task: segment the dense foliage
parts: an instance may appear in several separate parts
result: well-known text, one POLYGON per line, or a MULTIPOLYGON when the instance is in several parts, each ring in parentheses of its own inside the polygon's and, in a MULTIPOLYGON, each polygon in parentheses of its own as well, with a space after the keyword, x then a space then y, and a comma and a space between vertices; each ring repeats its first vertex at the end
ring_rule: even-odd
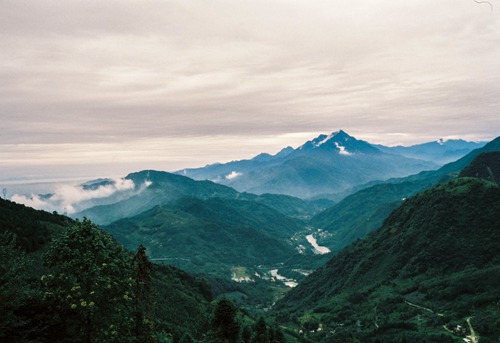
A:
POLYGON ((34 252, 47 245, 53 235, 61 230, 69 224, 72 220, 65 216, 59 215, 56 213, 50 213, 43 211, 38 211, 31 208, 8 201, 0 198, 0 227, 3 233, 7 231, 16 235, 16 245, 26 252, 34 252))
POLYGON ((174 207, 156 207, 135 217, 122 219, 104 228, 128 248, 132 248, 139 243, 144 244, 148 249, 153 257, 193 272, 199 272, 230 277, 230 267, 235 265, 252 266, 259 264, 274 263, 284 261, 295 253, 294 249, 284 242, 262 231, 262 227, 266 218, 272 228, 274 222, 277 230, 288 230, 287 222, 296 230, 299 226, 288 220, 281 225, 277 221, 265 216, 259 218, 258 214, 244 216, 245 211, 236 209, 220 199, 205 201, 191 198, 184 199, 174 207))
POLYGON ((482 153, 475 158, 470 165, 469 165, 460 172, 460 177, 478 177, 487 179, 493 181, 500 182, 500 151, 496 151, 494 152, 488 152, 482 153))
POLYGON ((481 338, 481 342, 491 342, 500 339, 500 311, 498 306, 500 283, 500 223, 497 218, 500 211, 500 186, 496 183, 470 178, 464 178, 445 183, 408 199, 386 220, 381 228, 346 248, 287 295, 277 306, 276 314, 279 319, 307 332, 314 342, 344 342, 350 339, 366 342, 379 340, 383 342, 398 342, 404 338, 410 341, 453 341, 465 335, 472 335, 472 327, 481 338), (466 330, 457 332, 457 325, 466 330))
MULTIPOLYGON (((135 253, 128 252, 108 234, 86 219, 81 222, 74 222, 64 217, 30 209, 4 200, 0 204, 6 229, 0 233, 0 260, 9 262, 0 265, 0 342, 220 342, 217 337, 225 329, 218 318, 221 314, 221 308, 230 308, 234 317, 233 341, 240 342, 244 328, 253 337, 253 320, 244 314, 228 300, 221 300, 218 306, 214 306, 211 290, 207 283, 171 266, 152 264, 143 246, 139 246, 135 253), (19 244, 15 232, 22 234, 28 244, 19 244), (23 232, 40 229, 41 233, 30 236, 23 232), (38 246, 29 240, 37 240, 40 235, 44 238, 38 246), (50 230, 46 230, 46 223, 51 223, 50 230)), ((274 329, 266 326, 266 330, 275 333, 274 329)), ((281 331, 277 336, 284 337, 281 331)))

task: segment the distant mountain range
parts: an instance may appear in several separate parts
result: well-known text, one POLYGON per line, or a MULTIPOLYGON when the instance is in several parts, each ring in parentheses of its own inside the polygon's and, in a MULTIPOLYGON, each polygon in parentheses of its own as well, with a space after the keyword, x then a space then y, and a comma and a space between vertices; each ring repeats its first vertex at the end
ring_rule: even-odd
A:
POLYGON ((200 168, 180 170, 176 173, 198 180, 209 180, 232 187, 239 191, 249 192, 257 194, 268 193, 285 194, 303 198, 320 197, 330 194, 342 192, 370 181, 386 179, 414 174, 423 170, 435 169, 445 161, 460 157, 485 144, 467 142, 459 140, 434 142, 408 147, 392 147, 376 146, 355 138, 341 130, 327 135, 321 135, 295 149, 288 147, 273 155, 262 153, 249 160, 235 161, 223 164, 215 164, 200 168))
POLYGON ((286 195, 272 194, 257 195, 248 193, 240 193, 232 188, 209 181, 197 181, 187 177, 166 172, 150 170, 145 170, 127 175, 123 180, 132 182, 134 188, 125 192, 116 192, 108 197, 97 199, 102 201, 102 205, 93 206, 74 214, 76 218, 88 217, 98 224, 105 225, 123 218, 135 216, 156 206, 169 206, 184 198, 193 198, 204 200, 215 198, 254 202, 271 208, 287 216, 305 219, 334 203, 327 200, 319 200, 309 201, 286 195))
POLYGON ((477 176, 493 174, 493 181, 500 171, 495 167, 498 163, 498 151, 500 151, 500 136, 482 147, 472 151, 457 161, 445 165, 437 170, 423 172, 402 178, 392 179, 372 185, 366 185, 360 190, 346 197, 337 204, 314 216, 309 223, 313 227, 321 229, 326 232, 317 240, 322 244, 328 247, 333 251, 337 251, 382 225, 385 218, 407 198, 422 190, 433 186, 445 180, 456 177, 463 168, 463 176, 477 176))
POLYGON ((406 147, 402 146, 387 147, 382 145, 373 145, 383 152, 400 155, 405 157, 419 159, 427 161, 431 161, 440 165, 452 162, 464 156, 472 150, 480 148, 488 142, 470 142, 462 140, 450 140, 438 139, 437 141, 429 142, 406 147))

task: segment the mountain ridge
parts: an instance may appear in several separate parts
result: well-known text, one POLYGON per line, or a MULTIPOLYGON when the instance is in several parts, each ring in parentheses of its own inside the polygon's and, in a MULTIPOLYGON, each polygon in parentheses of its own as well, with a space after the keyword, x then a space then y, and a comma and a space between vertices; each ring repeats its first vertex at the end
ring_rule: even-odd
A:
MULTIPOLYGON (((467 327, 466 318, 471 317, 477 318, 474 327, 484 342, 491 342, 500 336, 497 313, 497 291, 500 286, 500 248, 497 243, 500 238, 500 225, 497 218, 500 208, 500 184, 489 181, 473 178, 458 178, 419 193, 408 199, 385 220, 382 226, 365 237, 351 244, 303 281, 278 302, 274 311, 278 318, 298 318, 294 321, 312 332, 308 337, 313 342, 345 342, 350 336, 362 341, 400 342, 404 338, 410 341, 425 341, 454 342, 460 335, 449 328, 459 325, 467 327), (478 278, 482 279, 481 283, 473 283, 478 278)), ((462 337, 471 332, 467 328, 462 337)))
POLYGON ((183 169, 175 173, 187 176, 197 180, 209 180, 232 187, 239 191, 248 192, 257 194, 268 193, 285 194, 303 198, 311 198, 324 193, 337 193, 370 181, 413 174, 422 170, 432 169, 438 166, 431 162, 413 159, 393 154, 386 154, 367 142, 352 137, 343 130, 339 130, 328 135, 321 135, 306 142, 296 149, 286 148, 275 155, 261 154, 249 160, 234 161, 224 164, 219 163, 200 168, 183 169))
POLYGON ((330 235, 325 235, 319 239, 319 243, 327 246, 334 251, 338 251, 358 238, 362 237, 367 233, 379 227, 387 216, 402 203, 404 199, 426 188, 458 175, 460 171, 470 165, 479 154, 500 151, 500 136, 482 147, 474 150, 459 160, 449 163, 434 171, 425 171, 408 177, 392 179, 369 186, 351 194, 333 206, 315 215, 310 221, 311 225, 330 233, 330 235))
POLYGON ((429 161, 433 161, 441 165, 452 162, 462 157, 474 149, 480 148, 488 142, 479 141, 481 142, 466 141, 461 139, 442 139, 442 138, 435 141, 412 145, 410 146, 393 146, 373 145, 384 152, 398 154, 403 156, 425 160, 429 161))

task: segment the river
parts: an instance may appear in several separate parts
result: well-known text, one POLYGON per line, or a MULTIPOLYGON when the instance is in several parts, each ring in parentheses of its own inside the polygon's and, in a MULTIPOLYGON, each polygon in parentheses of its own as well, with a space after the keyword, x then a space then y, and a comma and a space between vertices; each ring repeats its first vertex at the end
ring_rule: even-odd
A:
POLYGON ((317 240, 314 238, 313 234, 309 234, 311 235, 306 236, 307 241, 312 245, 316 254, 326 254, 331 252, 329 248, 321 246, 320 247, 317 243, 317 240))

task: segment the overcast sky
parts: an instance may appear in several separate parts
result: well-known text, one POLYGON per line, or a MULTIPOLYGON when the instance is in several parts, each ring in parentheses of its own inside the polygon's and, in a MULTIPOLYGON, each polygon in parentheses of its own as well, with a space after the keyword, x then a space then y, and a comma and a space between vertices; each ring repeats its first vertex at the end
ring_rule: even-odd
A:
POLYGON ((323 0, 209 0, 87 0, 83 1, 59 0, 0 0, 0 181, 17 177, 123 176, 130 172, 148 168, 171 170, 251 157, 261 152, 273 153, 289 145, 295 147, 320 134, 342 129, 357 138, 388 145, 421 143, 439 138, 463 138, 469 140, 490 140, 500 134, 500 0, 479 4, 472 0, 355 0, 349 1, 323 0))

